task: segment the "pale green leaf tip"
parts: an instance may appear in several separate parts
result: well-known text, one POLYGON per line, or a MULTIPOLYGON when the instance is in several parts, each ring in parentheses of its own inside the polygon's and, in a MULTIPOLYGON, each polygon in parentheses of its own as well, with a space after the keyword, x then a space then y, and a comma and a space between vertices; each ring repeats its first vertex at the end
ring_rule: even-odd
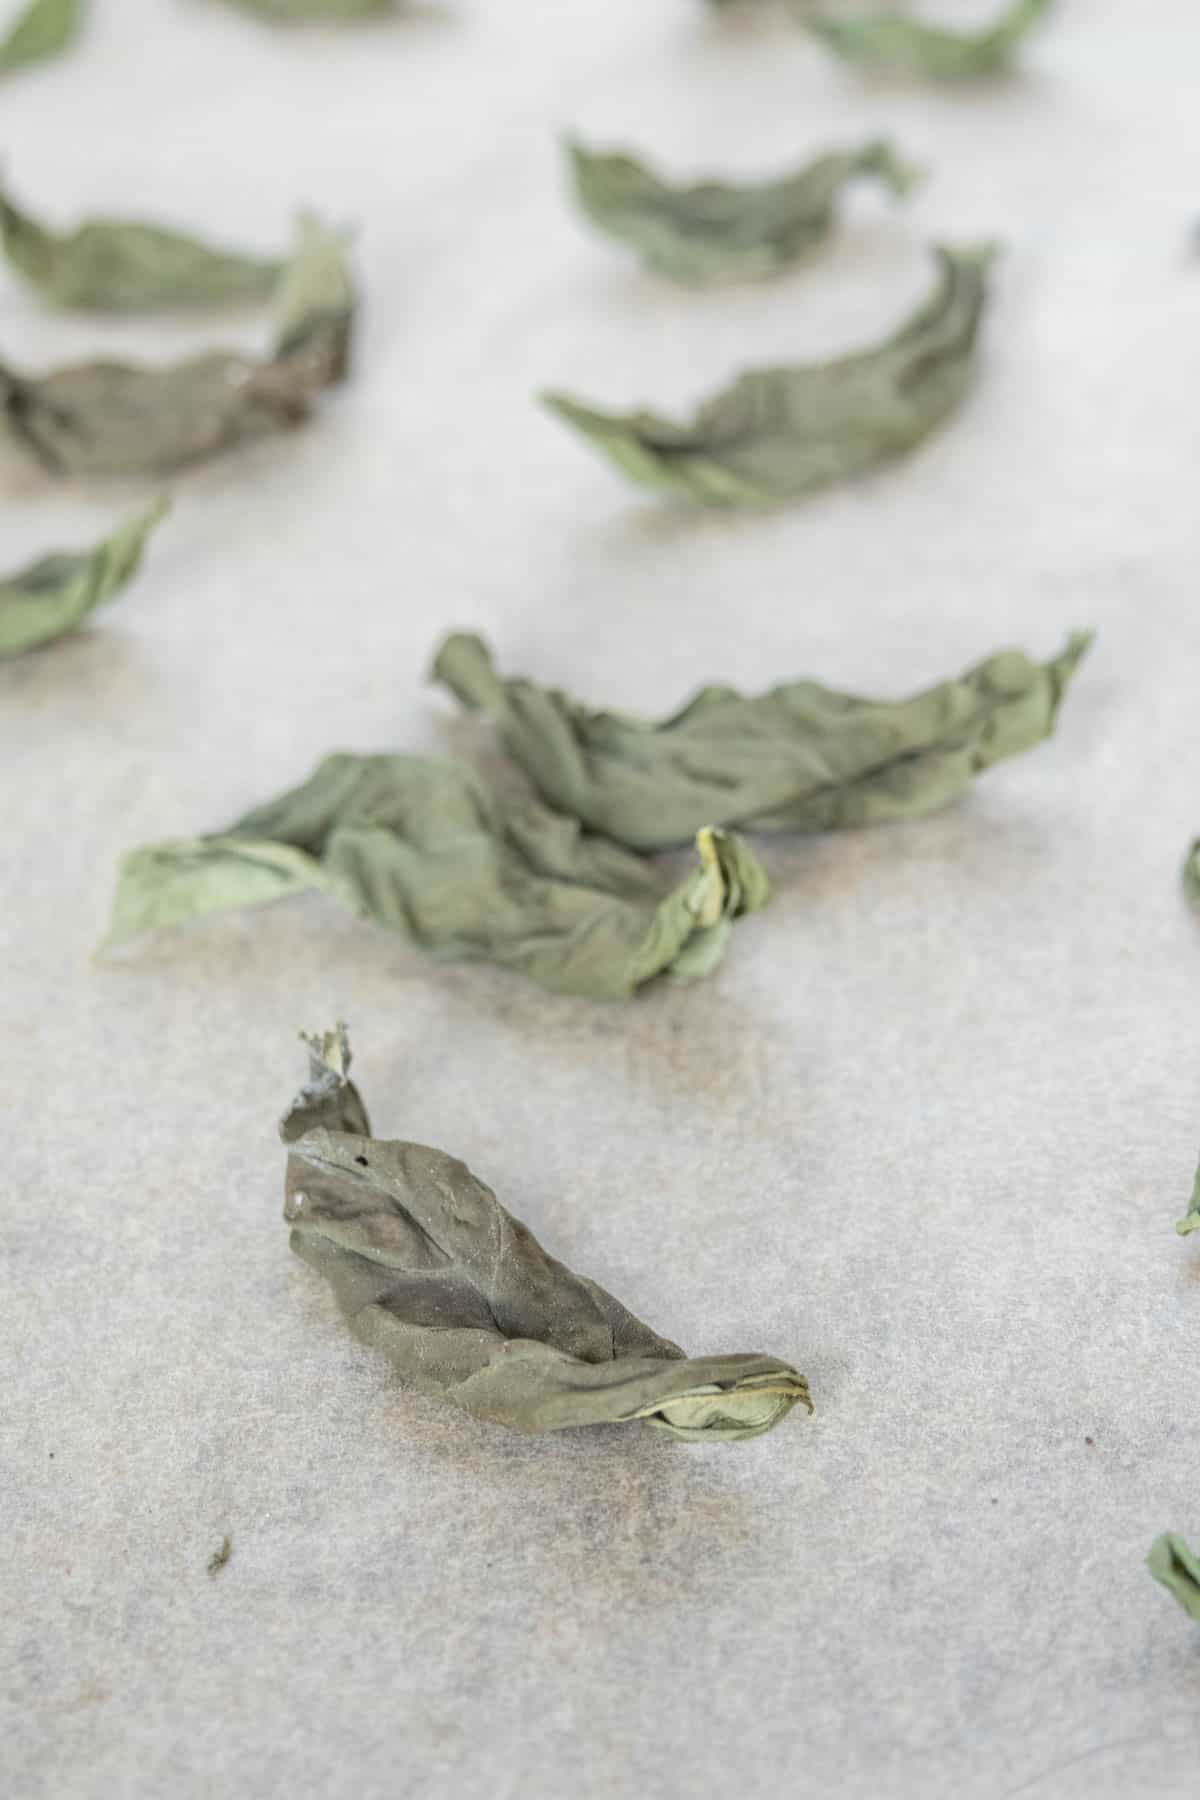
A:
POLYGON ((973 265, 985 271, 1004 254, 1006 247, 1002 240, 993 238, 969 244, 954 245, 941 242, 935 243, 933 247, 936 254, 960 265, 973 265))

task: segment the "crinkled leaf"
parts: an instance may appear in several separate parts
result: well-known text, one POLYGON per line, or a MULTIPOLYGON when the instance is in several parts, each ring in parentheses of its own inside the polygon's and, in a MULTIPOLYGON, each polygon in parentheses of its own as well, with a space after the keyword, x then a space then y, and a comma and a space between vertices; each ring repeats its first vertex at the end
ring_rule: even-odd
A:
POLYGON ((111 537, 93 549, 77 553, 65 552, 48 555, 14 576, 0 582, 0 657, 15 656, 77 629, 94 610, 118 594, 137 573, 148 536, 168 510, 166 501, 160 501, 152 509, 126 522, 111 537))
POLYGON ((342 754, 325 758, 308 781, 214 836, 136 850, 122 861, 109 944, 121 942, 148 928, 316 887, 441 958, 484 960, 518 970, 547 989, 603 999, 629 998, 643 983, 664 972, 683 980, 708 973, 721 956, 733 918, 765 905, 768 889, 761 865, 738 839, 707 829, 697 832, 699 867, 668 894, 645 861, 539 805, 503 803, 464 765, 404 755, 355 756, 342 754))
POLYGON ((61 235, 53 232, 22 210, 0 188, 0 236, 8 262, 49 301, 61 307, 117 312, 239 303, 264 299, 273 292, 286 265, 283 261, 244 256, 167 229, 134 220, 95 219, 61 235))
POLYGON ((704 687, 678 712, 660 721, 591 710, 562 692, 497 675, 487 644, 474 634, 450 635, 435 658, 433 673, 467 706, 487 714, 497 725, 505 748, 549 803, 624 844, 643 851, 686 841, 703 821, 758 830, 818 831, 920 817, 949 803, 968 788, 976 775, 1003 758, 1029 749, 1050 735, 1067 685, 1091 638, 1076 633, 1059 656, 1042 665, 1016 650, 1002 651, 953 679, 901 701, 878 701, 799 680, 750 698, 728 687, 704 687))
POLYGON ((807 21, 809 28, 843 59, 872 68, 943 80, 969 79, 994 74, 1008 67, 1019 41, 1049 9, 1052 0, 1016 0, 993 26, 973 33, 944 28, 886 13, 845 19, 821 16, 807 21))
POLYGON ((257 437, 291 428, 306 419, 317 392, 345 375, 356 300, 340 236, 305 219, 299 249, 283 276, 278 293, 279 327, 274 354, 263 360, 232 352, 208 353, 161 369, 99 361, 67 368, 41 378, 28 378, 0 365, 0 441, 56 475, 104 475, 164 471, 195 461, 257 437))
POLYGON ((83 18, 83 0, 31 0, 0 43, 0 74, 55 56, 70 45, 79 33, 83 18))
POLYGON ((1147 1559, 1147 1564, 1154 1578, 1171 1592, 1180 1605, 1191 1618, 1200 1621, 1200 1558, 1193 1553, 1183 1538, 1173 1533, 1164 1533, 1154 1543, 1147 1559))
POLYGON ((342 22, 382 15, 396 10, 399 0, 225 0, 241 10, 274 22, 290 23, 309 22, 342 22))
POLYGON ((1192 1192, 1187 1213, 1176 1224, 1176 1229, 1180 1236, 1187 1236, 1200 1229, 1200 1168, 1198 1168, 1194 1179, 1192 1192))
POLYGON ((746 373, 701 407, 689 423, 679 424, 647 411, 610 415, 559 393, 545 395, 545 403, 637 483, 705 504, 764 505, 789 499, 871 468, 912 448, 959 405, 969 382, 986 294, 991 250, 942 250, 936 252, 940 270, 935 292, 898 331, 876 348, 818 364, 760 369, 746 373))
POLYGON ((883 140, 853 150, 826 154, 787 176, 759 184, 729 185, 711 181, 690 185, 670 184, 633 156, 625 153, 594 153, 572 140, 567 147, 578 201, 591 220, 610 235, 631 245, 651 268, 677 281, 698 284, 730 277, 762 276, 783 269, 814 248, 833 229, 836 203, 843 188, 856 178, 874 175, 899 195, 911 186, 915 175, 883 140))
POLYGON ((727 1441, 759 1435, 775 1426, 798 1402, 812 1410, 806 1380, 788 1363, 757 1353, 691 1358, 645 1325, 596 1283, 574 1274, 544 1251, 535 1237, 460 1160, 424 1145, 372 1137, 361 1098, 346 1074, 344 1027, 336 1033, 309 1040, 311 1077, 279 1128, 288 1148, 285 1209, 293 1250, 330 1281, 347 1322, 359 1340, 385 1353, 405 1380, 421 1391, 446 1399, 478 1419, 528 1433, 640 1419, 682 1440, 727 1441), (335 1055, 326 1062, 324 1045, 332 1041, 335 1055))

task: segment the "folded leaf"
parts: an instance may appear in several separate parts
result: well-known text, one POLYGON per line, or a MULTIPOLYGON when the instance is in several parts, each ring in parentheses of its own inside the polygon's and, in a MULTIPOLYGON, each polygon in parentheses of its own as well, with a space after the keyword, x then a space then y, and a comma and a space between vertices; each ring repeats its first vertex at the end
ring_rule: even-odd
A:
POLYGON ((152 509, 122 525, 110 538, 88 552, 49 554, 18 574, 0 582, 0 657, 15 656, 79 628, 89 614, 119 593, 137 573, 148 536, 168 510, 166 501, 160 501, 152 509))
POLYGON ((1008 67, 1020 39, 1049 9, 1052 0, 1017 0, 992 27, 972 33, 932 26, 912 19, 885 13, 846 19, 820 16, 807 21, 808 27, 843 59, 869 67, 941 80, 969 79, 994 74, 1008 67))
POLYGON ((0 236, 8 262, 49 301, 63 307, 117 312, 240 303, 269 297, 286 264, 221 250, 185 235, 134 220, 95 219, 66 234, 55 234, 24 213, 0 187, 0 236))
POLYGON ((643 983, 664 972, 684 981, 709 973, 723 954, 733 918, 764 906, 769 892, 761 866, 740 840, 706 828, 697 832, 698 868, 668 894, 643 860, 536 804, 504 804, 464 765, 401 755, 356 756, 327 757, 305 784, 249 814, 221 834, 135 850, 122 863, 108 944, 119 943, 147 929, 316 887, 443 959, 485 960, 518 970, 547 989, 602 999, 629 998, 643 983))
POLYGON ((560 394, 544 395, 546 406, 573 425, 633 481, 705 504, 765 505, 796 497, 883 463, 912 448, 959 405, 969 382, 986 294, 990 250, 952 251, 936 251, 940 273, 934 293, 898 331, 876 348, 818 364, 751 370, 702 406, 689 423, 679 424, 652 413, 608 414, 560 394))
POLYGON ((52 57, 68 47, 79 33, 83 18, 83 0, 31 0, 6 36, 0 40, 0 74, 52 57))
POLYGON ((677 281, 698 284, 730 277, 760 276, 778 271, 813 249, 833 228, 836 203, 843 188, 859 176, 877 176, 898 195, 906 192, 916 177, 883 140, 856 150, 826 154, 789 176, 758 184, 728 185, 710 181, 693 185, 671 185, 630 154, 592 153, 574 140, 567 145, 577 197, 584 211, 603 230, 638 250, 647 266, 677 281))
POLYGON ((41 378, 29 378, 0 366, 0 440, 54 475, 105 475, 167 471, 260 436, 294 427, 308 416, 316 393, 345 375, 356 300, 340 237, 308 219, 302 223, 300 248, 281 279, 278 296, 280 320, 275 352, 264 361, 232 352, 209 353, 160 369, 106 361, 70 367, 41 378))
POLYGON ((1164 1533, 1154 1543, 1147 1559, 1147 1564, 1154 1578, 1170 1591, 1183 1609, 1195 1620, 1200 1621, 1200 1559, 1190 1549, 1182 1537, 1171 1533, 1164 1533))
POLYGON ((1176 1229, 1180 1236, 1187 1236, 1200 1229, 1200 1168, 1198 1168, 1195 1176, 1188 1210, 1184 1217, 1176 1222, 1176 1229))
POLYGON ((504 747, 548 802, 620 842, 642 851, 687 841, 703 820, 757 830, 821 831, 918 817, 947 805, 992 763, 1035 746, 1051 733, 1065 689, 1091 638, 1076 633, 1059 656, 1042 665, 1015 650, 1002 651, 953 679, 901 701, 878 701, 829 689, 814 681, 796 681, 751 698, 727 687, 704 687, 678 712, 660 721, 589 709, 558 690, 543 689, 523 679, 501 680, 484 640, 461 632, 445 640, 432 671, 467 706, 485 713, 498 726, 504 747))
POLYGON ((275 22, 343 22, 388 13, 396 10, 396 0, 226 0, 241 10, 275 22))
POLYGON ((371 1136, 365 1108, 348 1074, 349 1054, 344 1027, 309 1042, 311 1078, 280 1125, 288 1149, 285 1212, 294 1251, 330 1281, 348 1324, 359 1339, 387 1355, 405 1380, 421 1391, 444 1398, 478 1419, 528 1433, 640 1419, 684 1441, 727 1441, 759 1435, 777 1424, 798 1401, 812 1411, 806 1379, 787 1363, 758 1353, 691 1358, 642 1323, 606 1291, 557 1262, 462 1162, 434 1148, 371 1136))

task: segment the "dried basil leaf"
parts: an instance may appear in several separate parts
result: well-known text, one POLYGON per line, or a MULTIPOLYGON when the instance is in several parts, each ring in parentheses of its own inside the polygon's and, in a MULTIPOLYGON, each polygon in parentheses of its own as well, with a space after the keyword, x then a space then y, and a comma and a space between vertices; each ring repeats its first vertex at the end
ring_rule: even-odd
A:
POLYGON ((342 22, 382 15, 396 10, 396 0, 226 0, 241 10, 274 22, 290 23, 313 22, 342 22))
POLYGON ((757 1353, 691 1358, 646 1326, 596 1283, 574 1274, 544 1251, 535 1237, 460 1160, 425 1145, 372 1137, 360 1095, 348 1078, 349 1052, 343 1026, 336 1033, 310 1039, 310 1081, 279 1127, 288 1149, 285 1209, 292 1249, 330 1282, 349 1327, 362 1342, 385 1353, 405 1380, 420 1391, 446 1399, 477 1419, 527 1433, 641 1420, 683 1441, 728 1441, 760 1435, 781 1421, 797 1402, 812 1410, 806 1379, 786 1362, 757 1353), (319 1117, 309 1096, 321 1093, 319 1117))
POLYGON ((1184 1217, 1176 1222, 1176 1229, 1180 1236, 1187 1236, 1200 1229, 1200 1168, 1198 1168, 1195 1176, 1188 1210, 1184 1217))
POLYGON ((544 394, 544 404, 577 429, 633 481, 704 504, 765 505, 793 498, 883 463, 912 448, 959 405, 968 385, 987 291, 987 270, 993 250, 936 250, 940 276, 933 294, 898 331, 874 349, 816 364, 751 370, 699 408, 691 422, 679 424, 652 413, 608 414, 561 394, 544 394))
POLYGON ((1147 1558, 1147 1564, 1153 1577, 1170 1592, 1190 1617, 1200 1622, 1200 1558, 1193 1553, 1183 1538, 1173 1533, 1164 1533, 1155 1541, 1147 1558))
POLYGON ((283 261, 250 257, 218 249, 186 235, 134 220, 95 219, 65 234, 55 234, 21 210, 0 186, 0 237, 7 260, 47 300, 61 307, 117 312, 240 303, 267 298, 275 288, 286 265, 283 261))
POLYGON ((83 17, 83 0, 32 0, 0 43, 0 74, 55 56, 71 44, 81 29, 83 17))
POLYGON ((762 276, 783 269, 813 249, 833 229, 836 203, 843 188, 859 176, 877 176, 898 196, 909 191, 916 173, 898 158, 889 144, 879 139, 856 150, 827 153, 789 176, 757 184, 729 185, 711 181, 686 186, 667 183, 645 164, 626 153, 593 153, 572 139, 567 145, 577 198, 585 213, 604 231, 638 250, 647 266, 679 282, 700 284, 730 277, 762 276))
POLYGON ((77 629, 92 612, 119 593, 138 571, 146 541, 169 507, 162 499, 147 512, 126 522, 106 541, 86 552, 49 554, 21 572, 0 583, 0 657, 16 656, 77 629))
POLYGON ((302 221, 300 247, 283 274, 278 293, 279 327, 274 353, 264 361, 232 352, 212 352, 160 369, 104 361, 67 368, 39 379, 19 375, 0 364, 0 441, 52 473, 62 475, 107 475, 166 471, 258 437, 290 428, 306 419, 317 392, 345 376, 356 300, 340 236, 307 219, 302 221))
POLYGON ((735 917, 763 906, 769 894, 763 868, 739 839, 707 828, 697 832, 699 867, 668 894, 643 860, 537 804, 501 802, 465 765, 405 755, 337 755, 325 758, 308 781, 216 835, 137 849, 122 861, 108 944, 120 943, 148 929, 316 888, 443 959, 487 960, 519 971, 549 990, 603 999, 627 999, 649 979, 665 972, 680 980, 703 977, 721 960, 735 917))
POLYGON ((1089 634, 1073 634, 1062 653, 1043 665, 1014 650, 1002 651, 951 680, 900 701, 877 701, 799 680, 750 698, 729 687, 704 687, 678 712, 660 721, 591 710, 562 692, 498 676, 485 641, 471 633, 447 637, 435 660, 432 674, 470 708, 483 712, 497 725, 505 748, 547 802, 621 843, 643 851, 687 841, 703 821, 755 830, 821 831, 919 817, 949 804, 992 764, 1036 745, 1050 735, 1067 685, 1090 642, 1089 634))
POLYGON ((807 27, 843 59, 876 69, 942 80, 970 79, 995 74, 1008 67, 1019 41, 1049 9, 1052 0, 1016 0, 993 26, 977 32, 961 32, 886 13, 847 19, 821 16, 807 20, 807 27))

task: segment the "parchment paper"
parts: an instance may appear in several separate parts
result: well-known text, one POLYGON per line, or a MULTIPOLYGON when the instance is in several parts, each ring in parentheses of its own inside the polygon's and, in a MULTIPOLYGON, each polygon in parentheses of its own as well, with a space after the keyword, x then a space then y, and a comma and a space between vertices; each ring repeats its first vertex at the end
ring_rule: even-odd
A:
MULTIPOLYGON (((1200 1258, 1174 1236, 1200 1139, 1200 929, 1178 894, 1178 861, 1200 822, 1200 269, 1190 237, 1200 204, 1194 113, 1200 21, 1191 0, 1063 0, 1010 84, 950 92, 863 83, 774 13, 717 22, 697 0, 463 0, 389 25, 285 34, 201 0, 97 0, 79 53, 4 85, 0 134, 8 177, 54 219, 125 209, 269 250, 301 202, 357 226, 367 306, 355 380, 302 432, 184 477, 142 579, 83 635, 1 670, 4 1348, 0 1774, 20 1800, 238 1796, 780 1800, 1191 1800, 1200 1779, 1200 1637, 1141 1566, 1157 1531, 1200 1532, 1200 1258), (117 855, 131 844, 209 828, 300 778, 323 751, 487 746, 423 680, 443 629, 482 629, 508 669, 658 714, 710 679, 760 687, 792 675, 901 694, 1011 642, 1045 656, 1081 624, 1101 633, 1051 744, 990 773, 952 813, 899 829, 766 846, 778 897, 739 931, 716 979, 617 1009, 552 997, 488 969, 442 969, 318 899, 216 921, 97 966, 117 855), (548 1246, 697 1352, 759 1347, 809 1375, 819 1413, 746 1445, 692 1449, 616 1428, 521 1441, 408 1392, 340 1327, 327 1290, 287 1252, 274 1121, 303 1068, 294 1033, 342 1015, 380 1125, 463 1155, 548 1246), (887 331, 924 289, 926 241, 996 235, 1008 241, 979 384, 960 418, 904 465, 771 516, 692 516, 639 497, 532 403, 537 386, 569 386, 603 404, 683 408, 742 364, 839 352, 887 331), (598 143, 627 141, 674 170, 752 175, 882 132, 931 173, 907 207, 857 192, 833 253, 777 283, 698 295, 653 280, 571 214, 554 141, 568 127, 598 143)), ((0 351, 25 367, 98 352, 161 357, 215 341, 267 342, 267 316, 126 324, 51 316, 3 276, 0 351)), ((100 535, 145 489, 60 487, 7 473, 0 522, 2 564, 100 535)))

